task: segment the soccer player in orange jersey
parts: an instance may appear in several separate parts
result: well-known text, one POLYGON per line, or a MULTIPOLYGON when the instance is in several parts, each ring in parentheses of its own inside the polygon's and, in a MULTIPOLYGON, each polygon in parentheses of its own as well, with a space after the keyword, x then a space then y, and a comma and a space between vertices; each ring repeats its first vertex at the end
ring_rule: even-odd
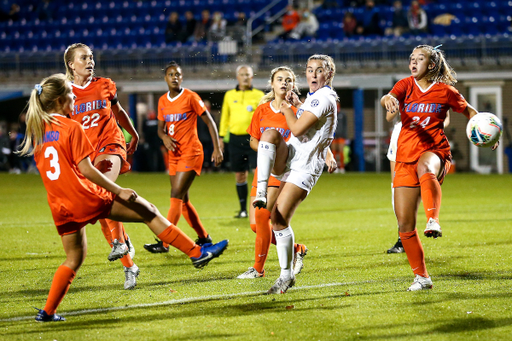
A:
MULTIPOLYGON (((282 66, 272 70, 269 82, 271 91, 262 98, 252 118, 251 123, 247 131, 251 137, 250 142, 251 148, 257 151, 259 141, 263 132, 269 129, 274 129, 282 135, 285 141, 289 140, 291 132, 286 123, 286 119, 280 110, 281 102, 285 100, 286 93, 290 89, 298 93, 298 89, 296 85, 296 77, 293 71, 288 67, 282 66)), ((265 276, 264 266, 271 243, 275 243, 270 220, 271 211, 278 193, 281 182, 270 175, 268 186, 268 199, 266 208, 254 208, 251 204, 249 214, 251 229, 256 233, 255 250, 255 262, 253 267, 249 267, 247 271, 236 278, 245 279, 257 278, 265 276)), ((295 256, 294 273, 296 276, 302 270, 303 264, 303 259, 306 255, 308 250, 305 245, 294 243, 295 256)), ((255 199, 256 195, 257 179, 257 168, 253 180, 251 195, 251 202, 255 199)), ((293 113, 296 113, 297 109, 292 106, 293 113)))
POLYGON ((446 61, 442 51, 429 45, 418 45, 410 55, 409 66, 412 75, 397 82, 391 91, 381 99, 381 104, 387 111, 388 121, 400 112, 402 127, 398 138, 395 168, 393 178, 395 212, 398 222, 400 238, 415 276, 414 282, 407 290, 414 291, 432 288, 432 282, 426 268, 423 248, 416 229, 416 218, 420 200, 422 200, 427 220, 424 236, 437 238, 442 236, 439 220, 441 201, 441 185, 450 166, 451 156, 449 143, 444 133, 444 123, 449 108, 470 118, 478 113, 453 86, 456 82, 456 74, 446 61))
MULTIPOLYGON (((223 155, 219 145, 218 132, 214 121, 198 94, 181 86, 183 79, 182 69, 176 62, 172 61, 166 67, 164 72, 169 91, 160 97, 158 105, 158 134, 168 151, 168 158, 171 189, 170 198, 170 207, 167 218, 172 224, 177 224, 182 214, 198 236, 196 243, 202 245, 213 242, 211 238, 203 226, 195 209, 190 200, 188 192, 196 176, 200 175, 204 158, 203 148, 197 134, 197 118, 199 117, 207 124, 214 146, 211 160, 217 167, 223 160, 223 155)), ((156 244, 145 244, 145 249, 153 253, 168 252, 168 244, 157 240, 156 244)))
MULTIPOLYGON (((103 172, 110 180, 115 181, 119 175, 130 170, 130 166, 126 159, 127 154, 131 154, 136 150, 138 142, 138 135, 130 120, 128 115, 117 99, 117 91, 115 83, 110 78, 94 77, 94 71, 95 63, 91 49, 85 44, 77 43, 69 46, 64 53, 64 60, 66 68, 66 74, 73 86, 73 92, 76 96, 74 109, 70 116, 70 118, 82 124, 87 136, 95 149, 95 154, 90 156, 93 164, 98 167, 102 166, 102 161, 107 160, 113 163, 111 169, 103 172), (133 138, 126 149, 126 143, 118 122, 133 138)), ((125 274, 124 289, 133 289, 136 284, 136 278, 139 274, 139 268, 133 261, 134 249, 125 231, 122 223, 106 219, 100 219, 103 234, 113 249, 107 258, 111 261, 121 258, 125 274)))
MULTIPOLYGON (((96 169, 92 164, 89 156, 96 153, 80 124, 68 118, 73 113, 75 96, 72 91, 72 87, 63 74, 57 74, 44 79, 31 93, 27 115, 27 127, 21 155, 33 154, 47 193, 47 198, 57 230, 61 238, 66 256, 66 261, 56 270, 45 307, 37 313, 36 322, 64 321, 63 317, 56 314, 57 308, 67 292, 86 256, 87 248, 85 225, 106 218, 118 221, 143 222, 162 240, 174 246, 189 256, 195 267, 202 268, 226 249, 228 241, 198 246, 176 226, 163 217, 155 206, 136 194, 134 190, 120 187, 96 169)), ((113 161, 103 161, 104 166, 107 170, 113 166, 113 161)))

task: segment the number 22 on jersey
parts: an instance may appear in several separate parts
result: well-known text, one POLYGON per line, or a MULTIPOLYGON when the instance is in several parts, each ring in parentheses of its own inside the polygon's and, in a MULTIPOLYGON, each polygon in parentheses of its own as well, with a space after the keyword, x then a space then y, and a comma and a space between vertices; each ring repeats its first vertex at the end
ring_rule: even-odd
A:
POLYGON ((84 129, 85 130, 94 127, 98 126, 98 123, 97 123, 100 118, 100 115, 97 113, 93 113, 95 114, 84 116, 82 120, 82 125, 84 129))

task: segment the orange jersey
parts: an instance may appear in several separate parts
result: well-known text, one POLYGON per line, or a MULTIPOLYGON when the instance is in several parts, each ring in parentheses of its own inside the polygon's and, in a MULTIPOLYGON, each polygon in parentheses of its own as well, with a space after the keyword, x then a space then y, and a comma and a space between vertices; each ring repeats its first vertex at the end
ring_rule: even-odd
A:
POLYGON ((91 81, 84 86, 80 86, 73 84, 73 92, 76 97, 74 109, 70 118, 81 123, 86 134, 95 149, 98 150, 104 147, 108 144, 117 144, 125 148, 126 144, 124 137, 111 108, 111 102, 115 97, 117 91, 115 83, 110 78, 94 77, 91 81))
POLYGON ((191 156, 203 154, 203 149, 198 137, 197 126, 197 118, 203 114, 207 109, 198 94, 188 89, 183 88, 179 95, 173 98, 170 97, 170 93, 168 92, 160 97, 158 105, 158 120, 165 122, 167 134, 176 140, 177 147, 174 152, 169 151, 169 157, 191 156))
POLYGON ((94 152, 93 148, 80 124, 60 115, 52 114, 59 124, 46 125, 43 143, 36 148, 34 155, 35 161, 46 189, 48 201, 56 226, 71 222, 82 222, 92 219, 105 210, 105 205, 111 203, 113 199, 113 194, 86 179, 80 172, 77 165, 84 159, 94 152))
MULTIPOLYGON (((291 132, 287 125, 285 117, 280 111, 272 107, 271 102, 267 102, 258 106, 253 115, 250 126, 247 130, 250 136, 260 141, 260 139, 263 132, 269 129, 275 129, 282 135, 285 141, 288 141, 291 135, 291 132)), ((269 186, 279 186, 279 181, 272 177, 269 180, 269 186)), ((257 186, 257 168, 253 180, 252 186, 257 186)), ((296 115, 297 109, 293 105, 291 108, 296 115)))
POLYGON ((443 124, 446 117, 447 111, 451 108, 453 111, 461 113, 466 109, 467 103, 463 96, 452 86, 442 83, 433 83, 428 89, 422 90, 412 75, 397 82, 391 91, 397 98, 400 104, 400 111, 402 124, 402 128, 398 140, 398 148, 396 156, 396 161, 409 163, 417 161, 424 152, 431 151, 435 151, 451 159, 450 148, 449 143, 444 133, 444 128, 443 124))

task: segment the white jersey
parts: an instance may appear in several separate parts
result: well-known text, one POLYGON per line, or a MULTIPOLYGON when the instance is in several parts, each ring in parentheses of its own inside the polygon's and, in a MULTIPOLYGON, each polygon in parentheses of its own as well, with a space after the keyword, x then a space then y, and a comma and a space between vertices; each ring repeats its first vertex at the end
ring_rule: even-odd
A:
POLYGON ((336 128, 337 116, 336 94, 330 87, 326 86, 313 93, 309 93, 304 103, 297 112, 297 119, 301 116, 304 111, 312 112, 319 120, 304 134, 296 137, 292 134, 287 144, 291 150, 289 156, 293 156, 289 161, 289 168, 294 171, 316 175, 321 175, 324 166, 328 148, 332 142, 336 128))
POLYGON ((400 119, 395 123, 391 136, 390 143, 388 150, 387 156, 388 160, 394 162, 396 161, 397 145, 399 135, 401 131, 402 125, 402 123, 400 119))

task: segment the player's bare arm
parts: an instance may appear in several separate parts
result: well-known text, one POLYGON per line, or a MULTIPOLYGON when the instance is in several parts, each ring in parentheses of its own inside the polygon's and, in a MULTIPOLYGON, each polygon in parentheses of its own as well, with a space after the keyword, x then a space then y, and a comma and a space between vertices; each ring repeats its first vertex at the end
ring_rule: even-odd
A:
POLYGON ((78 163, 78 167, 81 173, 89 180, 111 192, 117 195, 121 199, 125 201, 133 201, 138 197, 135 191, 131 189, 122 188, 112 181, 106 177, 96 168, 92 164, 89 157, 87 157, 78 163))
POLYGON ((389 123, 390 122, 399 114, 399 104, 398 100, 394 94, 390 93, 385 95, 381 98, 381 104, 386 110, 386 119, 389 123))
POLYGON ((173 138, 166 133, 166 131, 165 122, 159 120, 158 123, 158 135, 163 142, 165 147, 169 150, 173 151, 174 152, 176 148, 176 139, 173 138))

